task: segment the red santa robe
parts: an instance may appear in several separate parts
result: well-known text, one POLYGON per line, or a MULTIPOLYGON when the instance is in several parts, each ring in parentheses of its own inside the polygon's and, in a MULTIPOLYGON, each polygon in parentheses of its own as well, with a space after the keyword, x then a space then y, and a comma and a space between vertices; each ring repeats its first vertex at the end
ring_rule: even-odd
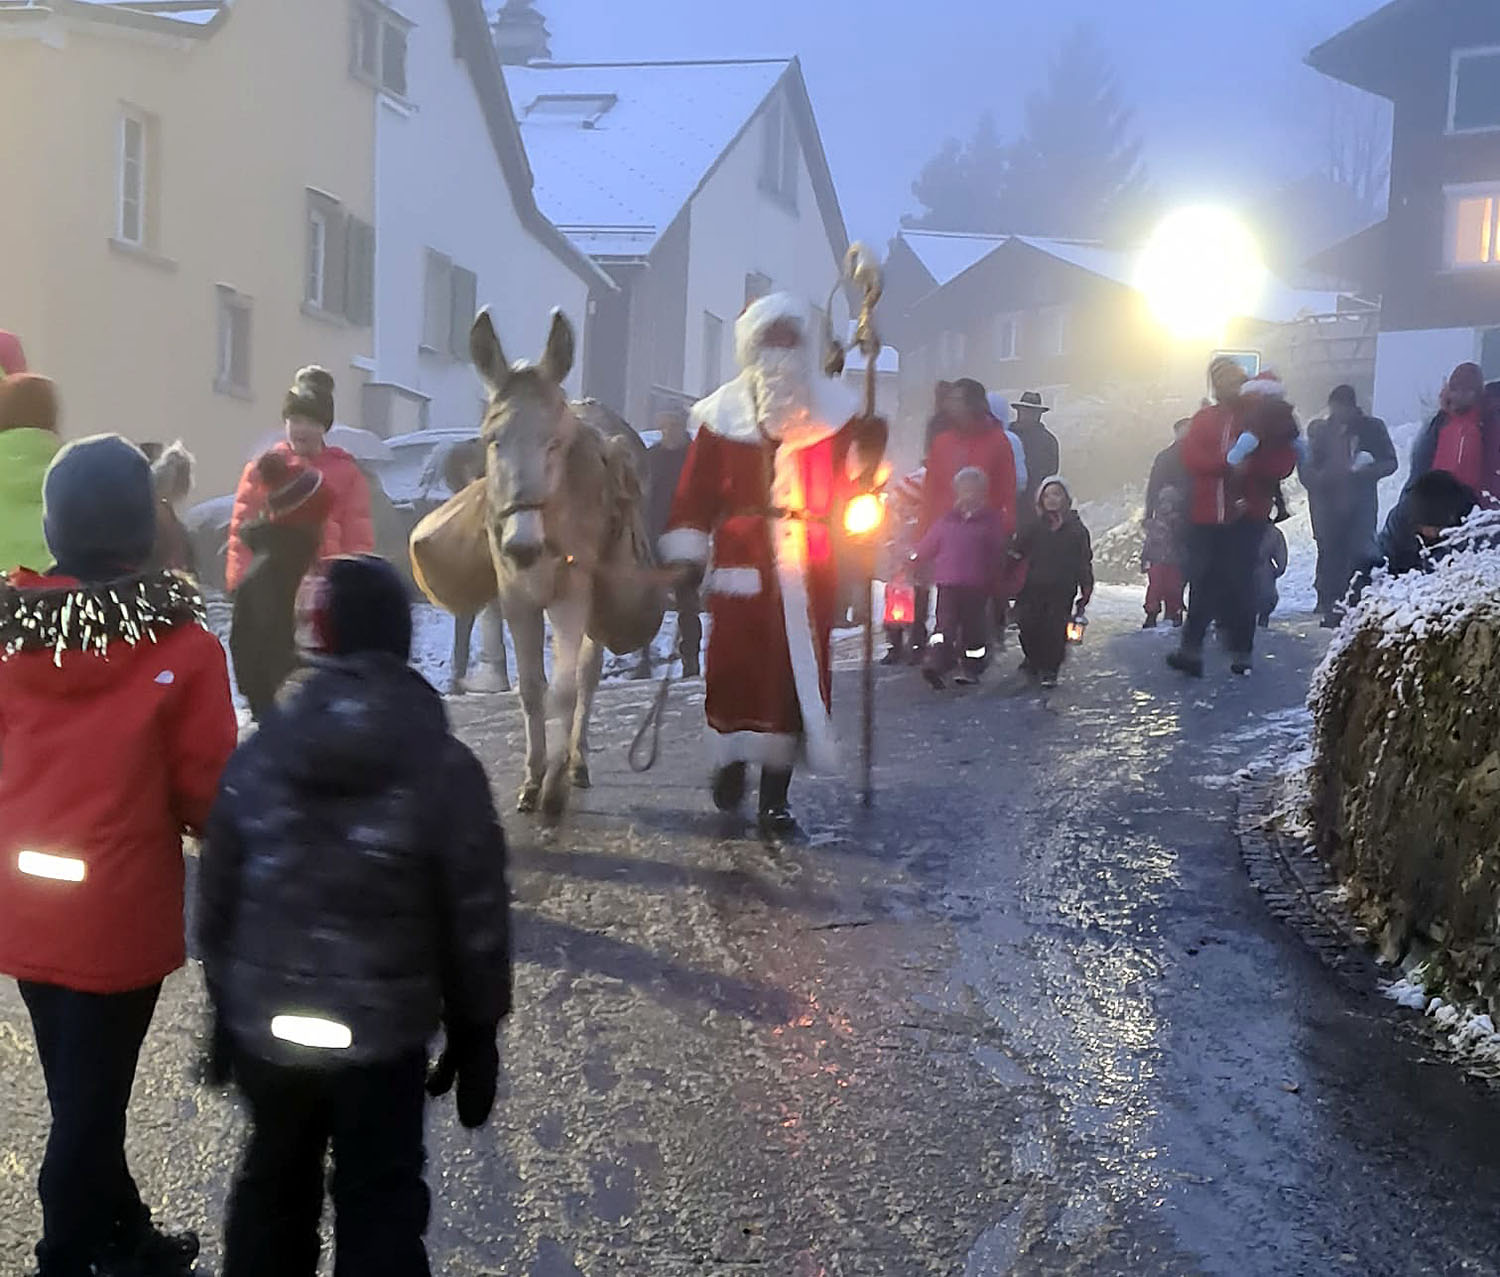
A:
POLYGON ((854 477, 882 448, 853 413, 854 401, 839 384, 817 377, 812 415, 787 428, 778 440, 769 439, 759 423, 751 376, 745 373, 693 408, 696 430, 660 546, 663 562, 702 564, 712 624, 705 671, 710 763, 715 769, 737 761, 788 770, 801 759, 815 771, 832 772, 840 765, 831 720, 831 639, 839 586, 833 543, 842 530, 845 506, 856 491, 854 477))

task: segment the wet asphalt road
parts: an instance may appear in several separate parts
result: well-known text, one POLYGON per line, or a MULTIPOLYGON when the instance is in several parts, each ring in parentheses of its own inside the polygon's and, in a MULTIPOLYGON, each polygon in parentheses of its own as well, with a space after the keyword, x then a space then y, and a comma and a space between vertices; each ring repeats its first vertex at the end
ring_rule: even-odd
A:
MULTIPOLYGON (((518 1012, 506 1030, 503 1092, 493 1126, 470 1137, 442 1106, 430 1111, 434 1271, 456 1275, 769 1274, 1347 1274, 1500 1273, 1500 1095, 1433 1061, 1390 1003, 1331 977, 1297 938, 1271 919, 1245 878, 1230 831, 1234 771, 1270 752, 1292 729, 1320 640, 1297 624, 1272 634, 1254 679, 1183 684, 1159 665, 1168 638, 1138 634, 1127 615, 1096 620, 1061 689, 1045 701, 1002 665, 982 690, 935 695, 908 671, 883 672, 879 809, 863 817, 840 782, 798 785, 809 844, 788 854, 767 850, 710 812, 703 792, 693 691, 675 692, 660 767, 646 779, 629 774, 622 754, 649 691, 634 685, 602 695, 595 783, 563 830, 548 834, 510 817, 519 949, 518 1012)), ((201 1011, 196 974, 173 978, 147 1045, 132 1116, 131 1152, 142 1187, 168 1218, 201 1227, 211 1260, 241 1123, 233 1104, 190 1080, 201 1011)), ((39 1220, 32 1197, 46 1110, 25 1018, 12 986, 0 989, 0 1274, 22 1273, 39 1220)), ((503 799, 514 794, 520 729, 509 697, 458 703, 454 718, 490 764, 503 799)), ((840 676, 841 711, 852 728, 857 678, 840 676)))

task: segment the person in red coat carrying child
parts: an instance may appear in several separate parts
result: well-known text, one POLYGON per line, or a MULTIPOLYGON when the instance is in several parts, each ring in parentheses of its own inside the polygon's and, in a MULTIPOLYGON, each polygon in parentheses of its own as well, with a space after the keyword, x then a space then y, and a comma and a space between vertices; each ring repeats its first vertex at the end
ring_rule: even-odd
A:
POLYGON ((800 759, 818 771, 832 771, 839 762, 831 722, 831 638, 839 586, 834 546, 849 499, 871 485, 885 449, 886 423, 861 416, 846 387, 819 374, 809 308, 787 294, 773 294, 750 305, 736 323, 735 344, 742 373, 692 409, 697 426, 660 545, 660 558, 687 579, 704 573, 712 624, 706 662, 706 712, 715 804, 726 813, 740 808, 750 763, 761 767, 760 824, 765 836, 782 839, 797 832, 787 801, 794 766, 800 759))
POLYGON ((124 1144, 127 1109, 139 1054, 165 977, 185 964, 183 832, 203 829, 237 734, 223 649, 206 627, 203 601, 190 581, 172 572, 147 570, 156 531, 156 501, 150 465, 141 450, 115 434, 78 440, 60 450, 44 478, 45 536, 57 566, 46 576, 24 570, 0 581, 0 971, 17 980, 33 1026, 53 1118, 39 1180, 44 1231, 36 1252, 42 1277, 187 1273, 198 1252, 196 1237, 159 1233, 128 1172, 124 1144))
MULTIPOLYGON (((334 379, 327 371, 317 366, 300 369, 284 399, 283 415, 286 438, 273 449, 288 459, 297 458, 319 470, 326 486, 327 512, 317 559, 374 552, 375 540, 369 485, 353 456, 344 449, 328 445, 325 438, 335 421, 334 379)), ((258 457, 246 467, 238 486, 230 524, 226 582, 230 594, 236 592, 255 555, 242 533, 263 515, 269 496, 258 457)))
POLYGON ((1230 357, 1218 357, 1209 369, 1216 402, 1195 414, 1182 445, 1182 460, 1193 484, 1189 513, 1188 575, 1191 588, 1188 613, 1180 648, 1167 656, 1168 665, 1195 678, 1203 675, 1203 642, 1211 622, 1219 623, 1230 645, 1232 669, 1237 675, 1250 673, 1256 622, 1255 572, 1264 525, 1271 516, 1280 485, 1296 468, 1300 430, 1280 383, 1268 369, 1249 381, 1243 368, 1230 357))

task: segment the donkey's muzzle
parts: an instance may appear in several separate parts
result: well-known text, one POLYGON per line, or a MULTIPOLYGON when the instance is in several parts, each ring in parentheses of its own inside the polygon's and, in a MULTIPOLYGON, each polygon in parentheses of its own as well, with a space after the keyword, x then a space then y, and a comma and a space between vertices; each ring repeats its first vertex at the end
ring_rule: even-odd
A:
POLYGON ((537 543, 512 541, 503 545, 502 552, 505 558, 521 569, 530 568, 542 557, 543 546, 537 543))

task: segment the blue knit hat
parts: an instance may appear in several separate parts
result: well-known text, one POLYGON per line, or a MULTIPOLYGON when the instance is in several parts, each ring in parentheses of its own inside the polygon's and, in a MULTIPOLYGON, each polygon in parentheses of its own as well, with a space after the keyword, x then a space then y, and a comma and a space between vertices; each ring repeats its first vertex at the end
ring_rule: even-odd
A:
POLYGON ((150 464, 141 449, 117 434, 92 436, 69 443, 57 453, 44 476, 44 535, 60 571, 84 581, 108 580, 139 573, 151 555, 155 543, 156 505, 150 464))

